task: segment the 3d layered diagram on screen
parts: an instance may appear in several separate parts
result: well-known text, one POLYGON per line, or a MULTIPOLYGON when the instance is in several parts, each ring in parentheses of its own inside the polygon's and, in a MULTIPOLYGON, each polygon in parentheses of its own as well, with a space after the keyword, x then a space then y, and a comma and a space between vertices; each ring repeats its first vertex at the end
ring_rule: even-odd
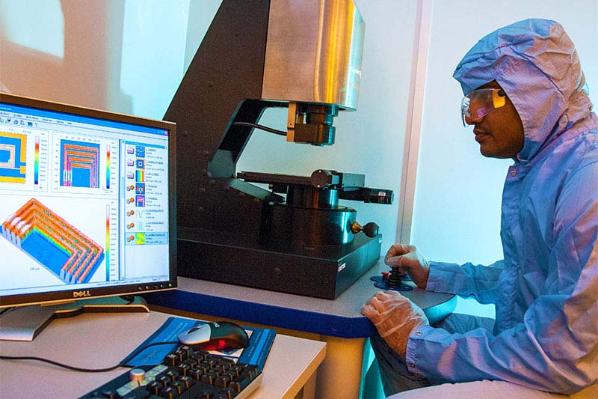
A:
POLYGON ((104 249, 36 199, 31 199, 1 224, 1 235, 18 248, 32 257, 67 284, 87 283, 104 259, 104 249))

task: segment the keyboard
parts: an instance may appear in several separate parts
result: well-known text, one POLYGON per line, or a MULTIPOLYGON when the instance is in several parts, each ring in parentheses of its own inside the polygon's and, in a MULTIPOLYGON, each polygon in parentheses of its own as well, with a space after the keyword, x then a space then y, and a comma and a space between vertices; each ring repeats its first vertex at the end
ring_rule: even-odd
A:
POLYGON ((248 397, 259 385, 262 379, 262 372, 258 367, 234 361, 228 358, 193 349, 189 346, 181 345, 176 348, 165 357, 161 364, 154 366, 143 366, 132 370, 117 377, 82 397, 86 399, 128 398, 166 398, 170 399, 179 398, 224 399, 240 399, 248 397))

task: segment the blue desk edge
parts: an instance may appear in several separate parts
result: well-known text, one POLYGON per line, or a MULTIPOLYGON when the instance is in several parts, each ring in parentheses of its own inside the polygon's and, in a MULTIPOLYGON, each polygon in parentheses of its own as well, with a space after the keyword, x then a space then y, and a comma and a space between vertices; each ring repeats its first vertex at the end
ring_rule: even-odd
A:
POLYGON ((357 317, 344 317, 271 305, 255 303, 236 299, 225 298, 185 291, 178 289, 177 290, 151 293, 143 295, 149 304, 179 310, 259 324, 276 327, 343 338, 362 338, 371 336, 376 334, 376 330, 369 320, 363 316, 357 317))
MULTIPOLYGON (((176 290, 152 293, 144 295, 149 304, 184 311, 231 319, 270 326, 342 338, 366 338, 377 334, 374 325, 365 317, 360 315, 356 317, 346 317, 277 306, 257 303, 185 291, 178 289, 176 290)), ((432 324, 450 314, 456 306, 456 296, 452 299, 431 309, 426 309, 426 314, 432 324)))

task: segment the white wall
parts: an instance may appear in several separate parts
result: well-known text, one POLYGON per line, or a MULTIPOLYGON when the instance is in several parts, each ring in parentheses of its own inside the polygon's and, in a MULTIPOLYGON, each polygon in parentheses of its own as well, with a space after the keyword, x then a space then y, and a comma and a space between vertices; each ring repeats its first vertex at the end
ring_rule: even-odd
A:
MULTIPOLYGON (((576 44, 589 86, 594 105, 598 103, 598 0, 579 0, 568 2, 556 0, 483 0, 473 3, 469 0, 446 1, 434 1, 423 122, 413 220, 412 241, 430 259, 462 263, 468 261, 487 264, 502 258, 502 249, 499 238, 501 193, 507 167, 513 161, 484 158, 479 154, 479 146, 473 139, 472 127, 462 127, 459 107, 462 94, 459 85, 451 76, 461 58, 481 37, 500 27, 522 19, 533 17, 554 19, 561 23, 576 44)), ((482 309, 491 315, 492 309, 482 309)), ((461 311, 472 310, 460 306, 461 311)))
POLYGON ((105 109, 112 103, 120 103, 124 112, 129 111, 129 98, 121 92, 119 87, 120 63, 124 3, 119 0, 84 2, 73 0, 0 0, 0 81, 5 88, 17 94, 105 109))
MULTIPOLYGON (((132 105, 130 112, 136 115, 161 119, 175 92, 186 69, 184 61, 188 28, 189 0, 154 0, 146 1, 125 1, 122 36, 120 88, 123 92, 131 97, 132 105)), ((118 109, 121 104, 111 104, 111 108, 118 109)))
POLYGON ((188 65, 188 46, 196 49, 221 0, 145 0, 141 1, 105 0, 91 1, 69 0, 0 0, 0 83, 12 93, 158 119, 162 117, 188 65))
POLYGON ((0 31, 3 37, 9 37, 13 42, 25 47, 47 53, 60 58, 64 57, 64 29, 63 31, 64 20, 59 0, 31 0, 27 1, 7 0, 2 0, 0 3, 0 31), (38 11, 33 14, 29 13, 32 8, 38 11), (28 29, 23 29, 25 23, 28 29), (48 20, 54 23, 47 23, 48 20), (27 18, 22 18, 27 14, 27 18))

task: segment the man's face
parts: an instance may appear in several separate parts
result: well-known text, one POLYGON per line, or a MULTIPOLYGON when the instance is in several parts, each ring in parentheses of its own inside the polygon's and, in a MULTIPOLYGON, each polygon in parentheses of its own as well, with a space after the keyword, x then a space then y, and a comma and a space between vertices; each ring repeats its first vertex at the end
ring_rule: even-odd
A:
MULTIPOLYGON (((500 158, 515 158, 524 146, 524 129, 520 117, 510 99, 507 96, 505 105, 499 108, 494 109, 486 115, 478 120, 473 120, 475 139, 480 145, 480 150, 481 154, 487 157, 500 158)), ((501 88, 497 82, 493 81, 479 88, 501 88)))

